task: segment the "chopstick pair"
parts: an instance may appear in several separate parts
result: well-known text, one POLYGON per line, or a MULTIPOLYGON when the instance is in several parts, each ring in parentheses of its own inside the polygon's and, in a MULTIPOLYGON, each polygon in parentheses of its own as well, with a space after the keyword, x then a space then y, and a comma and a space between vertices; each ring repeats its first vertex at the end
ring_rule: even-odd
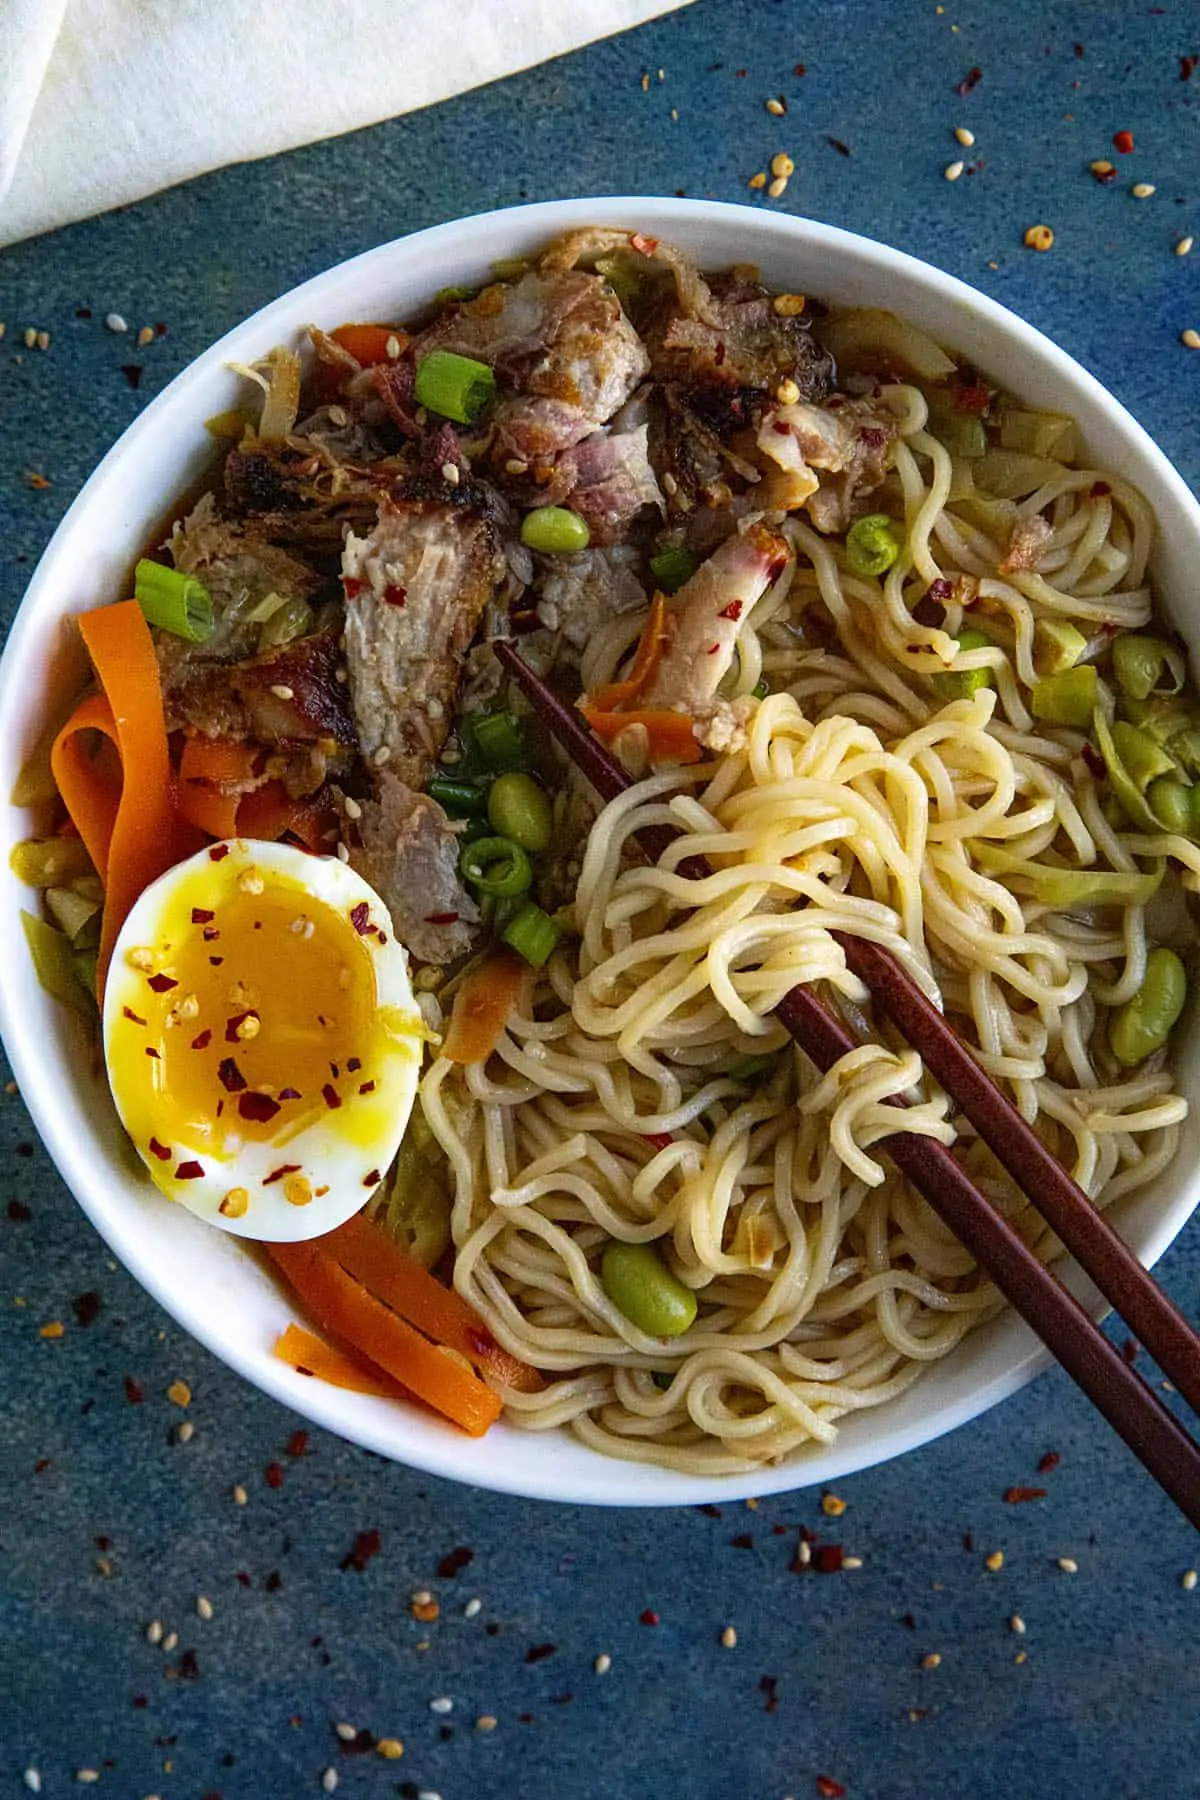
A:
MULTIPOLYGON (((1193 1408, 1200 1412, 1200 1338, 1105 1218, 1070 1177, 890 952, 866 940, 835 932, 850 966, 1069 1251, 1193 1408)), ((1193 1525, 1200 1529, 1200 1449, 1178 1419, 1100 1330, 1090 1315, 983 1194, 941 1142, 903 1130, 904 1102, 897 1100, 897 1130, 884 1141, 889 1156, 942 1218, 1193 1525)), ((582 717, 544 684, 511 643, 497 641, 495 652, 567 753, 607 801, 633 785, 618 762, 593 736, 582 717)), ((860 1043, 811 989, 798 985, 787 993, 775 1011, 796 1042, 823 1072, 860 1043)), ((639 832, 642 848, 655 860, 676 834, 665 825, 639 832)), ((679 870, 695 878, 708 872, 703 859, 691 858, 679 870)))

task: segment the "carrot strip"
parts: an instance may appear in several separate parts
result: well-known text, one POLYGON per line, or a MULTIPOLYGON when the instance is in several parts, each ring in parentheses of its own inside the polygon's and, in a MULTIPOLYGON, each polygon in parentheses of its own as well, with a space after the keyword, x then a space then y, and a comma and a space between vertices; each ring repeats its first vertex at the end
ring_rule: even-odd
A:
POLYGON ((464 1064, 483 1061, 491 1054, 524 987, 527 967, 514 951, 498 950, 466 976, 455 995, 450 1023, 440 1054, 454 1062, 464 1064))
POLYGON ((524 1392, 538 1392, 544 1384, 536 1369, 501 1348, 471 1306, 452 1288, 446 1287, 413 1257, 361 1213, 314 1241, 372 1294, 429 1337, 461 1353, 494 1380, 524 1392))
POLYGON ((171 774, 158 665, 150 630, 136 601, 130 600, 79 615, 80 628, 110 710, 108 720, 85 700, 56 740, 50 761, 59 789, 104 881, 105 895, 98 960, 98 987, 101 995, 113 944, 135 900, 171 863, 174 855, 171 774), (75 741, 80 728, 99 730, 112 737, 121 760, 122 776, 119 798, 115 810, 86 771, 83 748, 75 741))
POLYGON ((347 323, 328 334, 364 368, 393 361, 410 341, 409 334, 393 327, 370 324, 347 323), (399 345, 398 349, 389 351, 389 345, 399 345))
POLYGON ((632 705, 651 681, 658 667, 668 638, 665 599, 661 592, 656 592, 638 643, 637 649, 627 676, 620 681, 602 686, 589 696, 589 704, 602 712, 618 710, 632 705))
POLYGON ((350 1344, 428 1404, 473 1436, 482 1436, 499 1415, 503 1403, 455 1354, 437 1347, 370 1294, 313 1241, 294 1243, 272 1243, 264 1246, 323 1329, 350 1344))
POLYGON ((290 1323, 274 1345, 274 1355, 298 1372, 347 1390, 387 1398, 407 1398, 409 1392, 398 1382, 363 1358, 337 1349, 295 1323, 290 1323))
POLYGON ((120 801, 120 788, 88 753, 80 734, 91 730, 101 733, 115 745, 118 737, 110 705, 102 695, 92 695, 81 702, 55 739, 51 753, 51 765, 58 791, 68 811, 69 818, 83 840, 100 877, 105 878, 111 839, 120 801))
POLYGON ((703 750, 693 731, 693 720, 687 715, 667 710, 604 711, 585 703, 581 708, 593 731, 605 742, 611 742, 626 728, 635 724, 645 726, 648 736, 651 761, 669 760, 685 764, 701 760, 703 750))
POLYGON ((177 813, 186 821, 198 827, 212 838, 222 839, 237 836, 239 806, 250 796, 238 788, 253 779, 255 763, 261 753, 256 745, 195 736, 186 739, 180 756, 177 813))

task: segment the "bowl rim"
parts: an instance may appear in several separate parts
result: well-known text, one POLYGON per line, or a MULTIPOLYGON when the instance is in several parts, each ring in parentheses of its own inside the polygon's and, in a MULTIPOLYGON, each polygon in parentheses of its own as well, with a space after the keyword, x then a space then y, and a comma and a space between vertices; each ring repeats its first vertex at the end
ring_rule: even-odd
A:
MULTIPOLYGON (((651 1484, 671 1491, 639 1492, 645 1477, 668 1473, 590 1452, 589 1477, 561 1479, 552 1460, 539 1473, 526 1469, 520 1457, 490 1468, 473 1440, 449 1433, 398 1447, 387 1415, 343 1418, 336 1390, 298 1376, 281 1362, 264 1367, 237 1341, 226 1341, 211 1310, 185 1288, 160 1278, 140 1249, 132 1209, 126 1225, 99 1194, 88 1146, 67 1133, 56 1103, 56 1059, 39 1057, 39 1039, 16 1007, 0 960, 0 1033, 24 1101, 46 1148, 75 1200, 130 1273, 172 1317, 221 1361, 270 1397, 353 1443, 430 1474, 521 1497, 610 1506, 677 1505, 786 1492, 853 1473, 932 1442, 1014 1394, 1054 1361, 1026 1327, 1024 1347, 999 1374, 938 1405, 932 1426, 925 1420, 838 1453, 838 1442, 820 1453, 820 1471, 810 1470, 805 1453, 741 1476, 673 1476, 651 1484)), ((428 250, 434 268, 439 255, 506 232, 550 236, 575 225, 620 220, 635 230, 637 214, 652 215, 659 233, 664 222, 699 227, 708 222, 743 223, 754 238, 846 252, 866 260, 882 287, 890 275, 913 281, 969 309, 983 327, 1022 334, 1061 377, 1102 410, 1119 417, 1128 440, 1200 531, 1200 502, 1148 432, 1100 381, 1044 333, 997 300, 919 258, 838 226, 727 202, 625 195, 536 202, 469 215, 396 238, 326 267, 239 321, 183 368, 116 440, 83 485, 49 540, 20 602, 0 658, 0 728, 9 714, 12 694, 37 629, 41 597, 53 593, 59 567, 71 550, 76 521, 104 484, 186 392, 229 358, 234 340, 260 332, 267 342, 275 313, 294 309, 310 295, 317 301, 332 279, 385 266, 400 248, 428 250)), ((1151 1267, 1181 1230, 1194 1209, 1181 1198, 1145 1231, 1141 1257, 1151 1267)), ((1094 1313, 1105 1310, 1091 1295, 1094 1313)))

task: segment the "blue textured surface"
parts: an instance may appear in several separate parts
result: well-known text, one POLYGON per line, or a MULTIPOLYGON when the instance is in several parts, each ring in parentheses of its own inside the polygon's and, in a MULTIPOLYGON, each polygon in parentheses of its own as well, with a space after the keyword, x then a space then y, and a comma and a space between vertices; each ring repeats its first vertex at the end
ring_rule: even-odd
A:
MULTIPOLYGON (((67 1794, 80 1767, 99 1770, 101 1795, 283 1800, 319 1792, 321 1770, 336 1765, 344 1794, 539 1800, 807 1800, 828 1775, 854 1800, 1148 1800, 1196 1795, 1199 1598, 1179 1585, 1197 1555, 1194 1536, 1058 1374, 929 1450, 844 1483, 845 1516, 829 1519, 811 1492, 709 1515, 588 1512, 513 1501, 426 1480, 313 1432, 303 1458, 284 1453, 296 1421, 200 1352, 114 1265, 35 1144, 18 1096, 0 1098, 0 1196, 32 1216, 0 1219, 0 1479, 0 1793, 20 1793, 23 1769, 39 1768, 45 1795, 67 1794), (865 1559, 852 1573, 789 1573, 799 1524, 865 1559), (404 1740, 403 1760, 341 1754, 336 1720, 404 1740), (382 1550, 361 1572, 338 1567, 359 1532, 377 1528, 382 1550), (191 1442, 164 1390, 180 1375, 193 1386, 191 1442), (426 1585, 440 1597, 441 1619, 421 1626, 407 1604, 426 1585), (92 1290, 103 1302, 94 1324, 77 1324, 71 1299, 92 1290), (144 1640, 154 1618, 180 1637, 170 1654, 144 1640), (1045 1486, 1044 1500, 1005 1505, 1009 1485, 1045 1486), (475 1556, 455 1577, 436 1567, 458 1545, 475 1556), (1034 1472, 1048 1449, 1063 1458, 1052 1474, 1034 1472), (67 1325, 58 1341, 37 1336, 51 1318, 67 1325)), ((745 181, 784 148, 799 167, 780 206, 866 232, 930 259, 1004 300, 1072 351, 1125 401, 1195 483, 1200 355, 1180 347, 1180 329, 1200 325, 1199 259, 1173 256, 1175 239, 1196 228, 1200 75, 1182 82, 1178 58, 1200 51, 1195 5, 981 5, 702 0, 686 13, 437 109, 284 158, 231 170, 0 255, 0 476, 4 618, 77 486, 143 403, 210 340, 268 298, 343 256, 434 221, 524 199, 634 191, 751 199, 745 181), (103 329, 109 310, 169 329, 144 351, 103 329), (1023 250, 1023 229, 1043 221, 1057 233, 1049 256, 1023 250), (1096 184, 1086 163, 1109 154, 1119 170, 1111 188, 1096 184), (950 185, 940 171, 958 155, 987 165, 950 185), (23 350, 25 326, 52 332, 48 353, 23 350), (1111 150, 1119 128, 1135 132, 1134 155, 1111 150), (764 112, 768 95, 786 96, 786 118, 764 112), (953 143, 959 123, 977 133, 972 150, 953 143), (135 393, 120 365, 141 366, 135 393)), ((1200 1311, 1200 1233, 1193 1227, 1160 1265, 1166 1287, 1194 1314, 1200 1311)))

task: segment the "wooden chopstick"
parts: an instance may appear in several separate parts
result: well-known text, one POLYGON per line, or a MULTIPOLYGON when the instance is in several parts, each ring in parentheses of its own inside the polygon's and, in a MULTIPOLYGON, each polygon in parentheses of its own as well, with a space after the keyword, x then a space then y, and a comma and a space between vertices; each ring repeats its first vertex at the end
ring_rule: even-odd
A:
POLYGON ((1118 1312, 1193 1409, 1200 1412, 1200 1338, 1103 1215, 1086 1196, 899 963, 887 950, 872 942, 835 931, 850 968, 868 986, 876 1003, 887 1013, 933 1074, 1104 1296, 1118 1312))
MULTIPOLYGON (((897 1130, 885 1140, 889 1155, 931 1204, 1190 1521, 1200 1529, 1200 1447, 1062 1284, 977 1188, 946 1148, 937 1141, 902 1129, 903 1102, 897 1102, 897 1130)), ((922 1057, 929 1044, 928 1066, 1105 1295, 1126 1318, 1188 1399, 1196 1390, 1200 1340, 1112 1229, 1046 1150, 1009 1101, 885 949, 838 933, 849 962, 922 1057), (1128 1296, 1141 1325, 1135 1325, 1124 1305, 1128 1296), (1056 1175, 1052 1185, 1044 1181, 1048 1164, 1056 1175)), ((619 762, 595 738, 578 712, 553 694, 509 642, 497 641, 495 652, 572 759, 605 799, 615 798, 633 785, 619 762)), ((800 985, 786 993, 775 1012, 802 1049, 824 1071, 859 1043, 810 989, 800 985)), ((655 860, 677 833, 658 825, 638 833, 643 849, 655 860)), ((702 859, 690 859, 701 876, 707 868, 702 859)))

